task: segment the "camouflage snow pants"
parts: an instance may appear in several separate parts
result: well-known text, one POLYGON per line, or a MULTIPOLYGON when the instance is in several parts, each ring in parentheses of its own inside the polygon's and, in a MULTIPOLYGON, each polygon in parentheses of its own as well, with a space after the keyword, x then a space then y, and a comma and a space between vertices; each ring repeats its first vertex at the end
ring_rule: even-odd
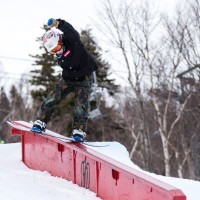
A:
POLYGON ((65 81, 64 79, 60 79, 60 81, 58 82, 53 90, 43 102, 38 113, 37 119, 39 119, 47 124, 50 120, 55 106, 59 104, 69 93, 74 92, 75 94, 75 102, 73 116, 73 129, 80 129, 84 131, 85 132, 87 132, 88 109, 88 101, 91 90, 92 83, 93 79, 92 76, 88 76, 81 82, 65 81))

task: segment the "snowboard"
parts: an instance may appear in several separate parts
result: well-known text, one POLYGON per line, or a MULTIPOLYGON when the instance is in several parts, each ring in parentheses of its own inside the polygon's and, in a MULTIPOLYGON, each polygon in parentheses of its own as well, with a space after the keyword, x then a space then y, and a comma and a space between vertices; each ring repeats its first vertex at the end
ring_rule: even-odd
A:
POLYGON ((71 137, 67 137, 54 132, 47 129, 46 130, 45 132, 41 132, 41 133, 31 131, 32 124, 24 121, 16 121, 8 120, 7 122, 9 126, 10 126, 18 130, 22 130, 28 132, 34 133, 36 134, 49 136, 55 138, 64 142, 71 143, 69 142, 73 143, 77 143, 90 146, 95 147, 105 147, 110 145, 99 145, 91 144, 95 142, 90 142, 82 141, 84 142, 79 142, 75 140, 71 137))

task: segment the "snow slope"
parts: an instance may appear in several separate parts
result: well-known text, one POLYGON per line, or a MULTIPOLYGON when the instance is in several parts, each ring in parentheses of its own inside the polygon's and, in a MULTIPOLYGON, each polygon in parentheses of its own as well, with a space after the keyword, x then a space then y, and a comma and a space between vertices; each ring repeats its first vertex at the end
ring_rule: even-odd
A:
MULTIPOLYGON (((62 200, 66 199, 81 200, 99 200, 101 199, 96 197, 95 193, 89 191, 74 184, 73 183, 61 178, 51 176, 49 173, 32 170, 26 167, 21 161, 21 143, 15 144, 4 144, 0 145, 0 153, 1 157, 0 166, 0 199, 13 200, 23 200, 27 199, 32 200, 55 200, 57 199, 62 200)), ((171 185, 177 187, 183 191, 187 197, 187 200, 195 200, 200 198, 200 182, 183 179, 174 178, 170 177, 165 177, 157 175, 148 172, 142 171, 171 185)), ((142 170, 131 162, 128 156, 128 153, 125 147, 120 144, 116 142, 112 142, 109 147, 103 148, 96 148, 94 149, 133 168, 138 170, 142 170)))
POLYGON ((21 147, 20 142, 16 144, 5 144, 0 145, 0 153, 1 157, 0 166, 0 199, 3 200, 63 200, 67 200, 65 199, 72 200, 98 200, 101 198, 97 198, 95 193, 90 192, 90 191, 83 188, 79 187, 71 182, 67 181, 64 179, 51 176, 49 173, 32 170, 26 167, 21 161, 21 147))

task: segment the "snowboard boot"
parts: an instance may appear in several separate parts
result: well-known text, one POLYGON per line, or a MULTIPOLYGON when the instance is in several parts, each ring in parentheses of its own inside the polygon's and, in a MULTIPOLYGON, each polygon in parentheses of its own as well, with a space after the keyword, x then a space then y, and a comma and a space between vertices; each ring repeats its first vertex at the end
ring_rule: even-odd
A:
POLYGON ((78 129, 74 129, 72 132, 72 138, 77 142, 83 142, 85 137, 86 137, 86 133, 79 129, 78 131, 78 129))
POLYGON ((42 120, 36 120, 33 125, 31 129, 31 131, 39 133, 45 132, 46 128, 46 123, 41 121, 42 120))

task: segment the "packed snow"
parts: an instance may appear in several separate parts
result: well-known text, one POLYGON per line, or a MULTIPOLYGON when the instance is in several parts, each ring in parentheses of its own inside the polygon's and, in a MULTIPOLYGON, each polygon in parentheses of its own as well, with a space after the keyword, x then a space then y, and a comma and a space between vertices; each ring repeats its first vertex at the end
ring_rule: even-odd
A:
MULTIPOLYGON (((0 191, 1 195, 0 199, 13 200, 23 200, 27 199, 32 200, 53 200, 57 199, 62 200, 70 199, 77 200, 100 200, 100 198, 96 197, 96 194, 90 191, 80 187, 64 179, 57 177, 51 176, 48 172, 44 172, 32 170, 25 166, 21 160, 21 143, 16 143, 14 144, 0 144, 0 153, 1 157, 0 168, 0 191)), ((152 176, 165 182, 182 190, 185 195, 187 196, 187 200, 199 199, 200 193, 200 182, 196 181, 161 176, 146 172, 142 172, 147 173, 152 176)), ((104 154, 135 169, 143 171, 139 167, 133 164, 130 160, 126 148, 120 144, 116 142, 112 142, 109 147, 101 148, 95 148, 95 150, 99 151, 104 154)))
POLYGON ((62 200, 70 199, 77 200, 100 200, 100 198, 97 198, 95 193, 89 191, 61 178, 51 176, 49 173, 32 170, 25 166, 21 160, 21 149, 20 142, 16 144, 4 144, 0 145, 0 153, 1 157, 0 168, 0 195, 1 193, 0 199, 5 200, 57 200, 55 199, 62 200))

